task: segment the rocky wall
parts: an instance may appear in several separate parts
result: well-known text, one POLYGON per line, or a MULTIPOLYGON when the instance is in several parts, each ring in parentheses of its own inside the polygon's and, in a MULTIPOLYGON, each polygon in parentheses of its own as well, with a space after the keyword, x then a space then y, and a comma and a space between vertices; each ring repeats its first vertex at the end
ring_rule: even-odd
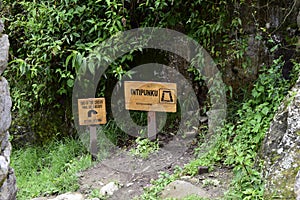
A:
POLYGON ((9 139, 9 134, 8 130, 10 126, 11 122, 11 107, 12 103, 9 91, 9 86, 7 80, 1 75, 7 66, 8 58, 9 42, 7 34, 2 34, 3 28, 3 23, 4 22, 0 21, 0 141, 1 145, 0 154, 0 200, 16 200, 16 194, 17 190, 16 185, 16 178, 13 170, 10 166, 10 157, 12 148, 9 139))
POLYGON ((297 82, 278 110, 265 137, 262 147, 262 156, 264 163, 265 193, 265 199, 295 199, 300 200, 300 172, 298 172, 300 168, 300 77, 297 82))

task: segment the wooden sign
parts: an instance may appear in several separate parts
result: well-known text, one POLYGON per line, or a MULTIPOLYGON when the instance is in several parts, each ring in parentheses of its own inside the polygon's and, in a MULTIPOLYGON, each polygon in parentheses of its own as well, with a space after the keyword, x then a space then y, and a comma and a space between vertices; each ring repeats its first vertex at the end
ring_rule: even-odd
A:
POLYGON ((176 112, 177 106, 176 108, 177 102, 177 90, 176 83, 153 82, 135 81, 124 81, 125 93, 125 108, 128 110, 152 111, 163 112, 176 112))
POLYGON ((106 122, 106 113, 105 98, 90 98, 86 99, 78 99, 78 103, 79 121, 79 125, 90 125, 105 124, 106 122))

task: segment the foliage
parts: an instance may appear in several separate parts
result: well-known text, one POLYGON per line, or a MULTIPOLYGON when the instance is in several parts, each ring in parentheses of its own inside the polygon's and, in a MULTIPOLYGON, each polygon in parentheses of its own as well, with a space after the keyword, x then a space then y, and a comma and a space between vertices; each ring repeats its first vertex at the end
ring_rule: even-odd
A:
POLYGON ((142 1, 136 8, 134 16, 140 16, 138 23, 144 26, 166 27, 185 33, 200 43, 220 65, 224 67, 231 60, 236 59, 242 61, 246 46, 246 40, 240 35, 243 35, 242 22, 239 9, 237 8, 244 5, 244 1, 237 1, 231 0, 227 1, 223 0, 219 1, 214 0, 212 1, 204 0, 188 1, 176 0, 178 1, 168 0, 158 0, 154 1, 142 1), (239 7, 235 5, 239 3, 239 7))
POLYGON ((158 141, 151 141, 147 138, 141 139, 143 138, 138 137, 135 141, 137 145, 135 148, 130 149, 130 153, 133 155, 142 157, 144 159, 148 158, 148 156, 152 153, 154 153, 158 151, 159 150, 159 146, 158 141))
POLYGON ((91 159, 82 145, 76 140, 68 140, 64 141, 53 141, 50 143, 43 146, 29 147, 22 149, 13 151, 11 159, 11 165, 14 169, 18 182, 18 189, 17 198, 21 200, 27 200, 34 197, 50 195, 72 191, 76 191, 79 187, 76 173, 90 166, 91 166, 91 159))
POLYGON ((265 67, 261 70, 261 74, 254 85, 250 96, 245 102, 241 103, 233 122, 228 121, 213 148, 208 152, 185 167, 185 173, 195 175, 197 171, 197 166, 201 165, 208 166, 219 163, 225 165, 233 167, 233 171, 235 174, 235 178, 232 183, 232 187, 226 197, 230 199, 262 199, 263 193, 263 182, 261 178, 261 163, 257 154, 260 148, 261 143, 272 119, 277 109, 298 76, 300 68, 299 64, 295 64, 294 71, 293 80, 289 82, 282 77, 281 70, 283 63, 280 59, 276 59, 271 67, 265 67))
MULTIPOLYGON (((4 8, 2 12, 6 20, 6 29, 11 41, 10 57, 11 61, 5 75, 8 77, 12 88, 11 93, 14 104, 13 106, 15 125, 30 127, 31 131, 38 132, 39 138, 47 137, 57 134, 58 128, 61 135, 65 134, 66 130, 59 130, 63 127, 71 127, 72 122, 71 103, 71 93, 75 78, 80 67, 84 67, 83 62, 86 58, 100 43, 119 31, 134 28, 150 26, 171 28, 187 34, 194 38, 216 58, 221 59, 220 55, 226 56, 233 55, 239 60, 243 55, 244 48, 242 39, 237 39, 236 35, 242 32, 240 28, 242 23, 237 10, 234 5, 238 2, 232 0, 228 1, 209 1, 205 0, 189 1, 158 0, 154 1, 145 0, 139 1, 126 1, 118 0, 96 1, 69 0, 49 1, 45 0, 35 1, 23 0, 19 1, 5 0, 3 4, 4 8), (48 130, 48 136, 45 130, 36 130, 45 123, 44 119, 53 118, 53 116, 60 116, 55 118, 52 130, 48 130), (33 117, 38 112, 42 112, 43 117, 33 117), (229 52, 221 51, 225 47, 229 52)), ((109 86, 115 79, 120 80, 130 68, 129 64, 134 58, 134 52, 130 52, 112 64, 105 73, 107 80, 101 80, 98 94, 109 96, 109 86)), ((94 66, 87 66, 91 73, 95 72, 94 66)))
MULTIPOLYGON (((82 57, 88 54, 95 46, 115 33, 124 29, 122 22, 122 18, 126 17, 127 10, 122 6, 121 1, 91 1, 71 0, 49 1, 45 0, 41 1, 31 1, 25 0, 19 1, 5 0, 2 5, 6 8, 2 12, 6 18, 6 29, 11 41, 10 56, 11 61, 5 75, 8 77, 12 88, 11 95, 14 103, 13 110, 15 119, 15 124, 28 127, 35 132, 44 123, 47 118, 51 118, 58 115, 55 121, 56 129, 61 129, 62 125, 69 127, 72 119, 71 106, 71 93, 75 77, 80 67, 79 62, 82 57), (34 117, 35 113, 41 111, 45 117, 34 117)), ((116 67, 111 69, 110 73, 118 75, 121 71, 116 67)), ((48 133, 55 135, 58 131, 49 129, 48 133)), ((41 131, 40 138, 43 138, 46 131, 41 131)))

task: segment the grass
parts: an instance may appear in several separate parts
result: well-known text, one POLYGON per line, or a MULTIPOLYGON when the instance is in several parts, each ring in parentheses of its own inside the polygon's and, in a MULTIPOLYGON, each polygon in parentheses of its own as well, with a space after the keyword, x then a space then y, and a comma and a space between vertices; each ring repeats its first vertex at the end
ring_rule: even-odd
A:
POLYGON ((78 178, 77 173, 81 170, 85 169, 91 165, 91 158, 84 146, 79 141, 72 139, 68 139, 64 141, 53 141, 43 146, 34 146, 23 149, 13 151, 11 159, 11 164, 15 171, 17 179, 18 192, 17 197, 18 200, 27 200, 35 197, 52 195, 72 191, 76 191, 79 187, 77 182, 78 178))

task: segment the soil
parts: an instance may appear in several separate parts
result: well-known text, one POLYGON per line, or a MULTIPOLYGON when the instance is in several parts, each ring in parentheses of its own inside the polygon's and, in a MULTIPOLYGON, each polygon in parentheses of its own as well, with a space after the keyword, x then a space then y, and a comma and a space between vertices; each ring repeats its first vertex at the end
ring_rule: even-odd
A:
MULTIPOLYGON (((128 150, 120 150, 116 151, 109 157, 90 168, 84 171, 79 174, 80 178, 79 181, 80 187, 79 192, 86 195, 88 197, 93 190, 100 189, 105 185, 113 181, 120 185, 120 189, 107 199, 116 200, 122 199, 127 200, 132 199, 139 196, 143 194, 144 188, 151 186, 151 179, 157 179, 161 171, 162 172, 173 173, 175 166, 182 167, 194 158, 194 150, 196 142, 194 138, 187 139, 177 138, 174 137, 171 141, 167 140, 161 143, 162 148, 156 153, 150 154, 148 158, 144 159, 131 155, 128 150)), ((232 174, 230 170, 225 168, 215 168, 215 171, 193 177, 186 176, 181 178, 195 185, 203 188, 209 192, 212 197, 219 197, 223 196, 224 192, 228 190, 229 184, 231 182, 232 174)))

